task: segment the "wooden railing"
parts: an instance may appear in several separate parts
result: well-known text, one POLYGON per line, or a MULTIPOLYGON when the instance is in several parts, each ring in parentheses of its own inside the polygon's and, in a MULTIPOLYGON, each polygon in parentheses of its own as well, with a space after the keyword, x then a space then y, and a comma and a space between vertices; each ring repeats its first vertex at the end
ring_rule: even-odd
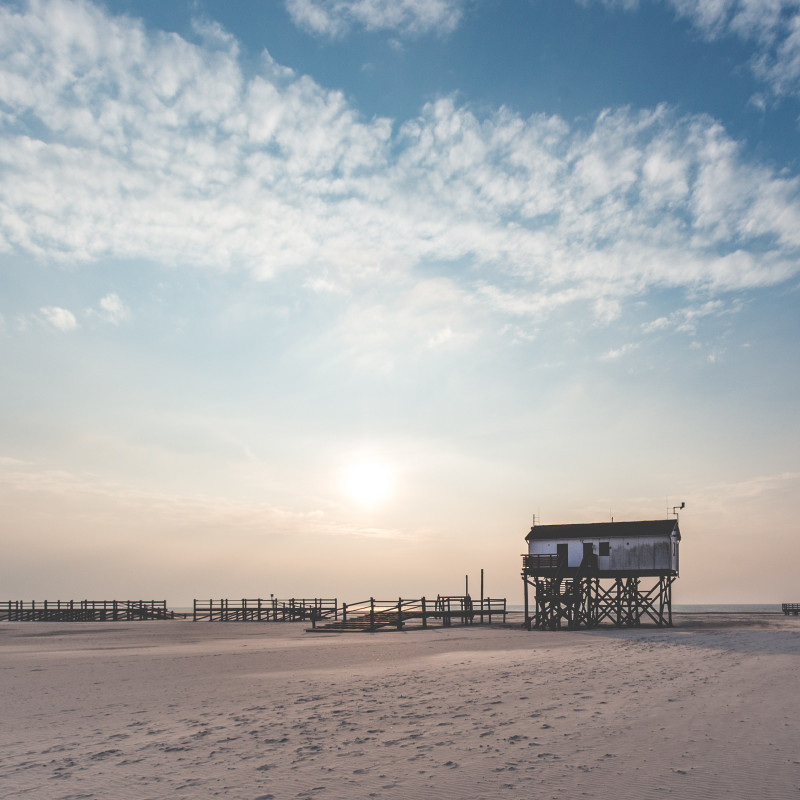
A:
POLYGON ((785 615, 800 615, 800 603, 782 603, 782 610, 785 615))
POLYGON ((559 565, 559 556, 556 554, 523 554, 523 569, 527 570, 540 569, 557 569, 559 565))
POLYGON ((166 601, 145 600, 109 600, 45 601, 7 601, 0 603, 0 620, 15 622, 37 621, 48 622, 121 621, 159 620, 174 618, 174 613, 166 608, 166 601))
POLYGON ((373 631, 380 628, 393 627, 401 631, 408 620, 420 619, 423 628, 427 628, 430 620, 440 621, 443 626, 448 627, 455 621, 470 625, 476 621, 491 623, 495 619, 506 620, 507 606, 505 598, 486 598, 474 601, 470 596, 439 596, 434 600, 429 600, 424 597, 416 599, 400 598, 396 601, 371 599, 343 604, 335 621, 323 621, 312 611, 312 630, 336 631, 361 630, 373 631))
POLYGON ((193 600, 193 621, 252 622, 293 622, 312 620, 312 615, 317 619, 338 619, 337 598, 293 598, 285 600, 276 598, 265 599, 256 598, 252 599, 231 600, 225 599, 193 600))

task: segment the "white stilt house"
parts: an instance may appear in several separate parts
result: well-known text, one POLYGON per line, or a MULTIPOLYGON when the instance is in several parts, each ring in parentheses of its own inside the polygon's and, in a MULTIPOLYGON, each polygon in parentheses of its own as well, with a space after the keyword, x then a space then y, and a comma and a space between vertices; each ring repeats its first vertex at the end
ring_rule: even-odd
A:
POLYGON ((553 525, 534 525, 526 537, 529 552, 523 556, 526 626, 542 629, 589 627, 606 621, 616 625, 639 625, 642 618, 649 618, 658 625, 671 625, 671 585, 678 576, 680 532, 676 518, 665 520, 553 525), (535 605, 531 614, 529 588, 534 588, 535 605))

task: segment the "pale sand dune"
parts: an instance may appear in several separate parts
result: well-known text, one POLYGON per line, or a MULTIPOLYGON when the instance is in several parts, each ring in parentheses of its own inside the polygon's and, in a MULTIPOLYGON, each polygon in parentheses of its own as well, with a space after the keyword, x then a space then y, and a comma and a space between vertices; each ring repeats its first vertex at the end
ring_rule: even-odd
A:
POLYGON ((0 624, 0 675, 2 679, 2 740, 0 744, 0 797, 8 799, 147 798, 499 798, 795 798, 800 796, 800 620, 775 616, 686 616, 677 617, 677 628, 544 633, 507 628, 459 628, 343 635, 305 634, 302 625, 169 622, 113 624, 0 624))

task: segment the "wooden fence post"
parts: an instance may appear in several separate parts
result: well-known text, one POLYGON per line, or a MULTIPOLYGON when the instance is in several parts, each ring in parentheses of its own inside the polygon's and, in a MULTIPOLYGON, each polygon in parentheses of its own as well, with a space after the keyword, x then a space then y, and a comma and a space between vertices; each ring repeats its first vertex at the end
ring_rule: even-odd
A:
POLYGON ((424 595, 421 599, 422 613, 422 624, 423 628, 427 628, 426 602, 424 595))
POLYGON ((402 609, 402 598, 398 598, 397 621, 397 630, 402 630, 403 626, 402 609))
POLYGON ((375 603, 374 598, 370 597, 370 631, 374 633, 375 627, 375 614, 374 605, 375 603))

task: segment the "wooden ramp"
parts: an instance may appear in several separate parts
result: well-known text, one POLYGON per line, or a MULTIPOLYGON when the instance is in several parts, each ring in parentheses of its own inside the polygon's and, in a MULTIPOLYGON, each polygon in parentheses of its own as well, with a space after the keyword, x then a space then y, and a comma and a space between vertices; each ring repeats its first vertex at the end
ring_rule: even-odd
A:
POLYGON ((476 603, 468 596, 439 596, 434 600, 429 600, 424 597, 417 599, 406 599, 400 598, 396 601, 368 600, 342 605, 334 620, 325 621, 312 614, 312 627, 306 631, 324 632, 373 631, 384 629, 403 630, 408 622, 418 621, 419 627, 426 628, 431 624, 448 627, 455 623, 467 625, 478 622, 506 621, 506 599, 485 599, 476 603))

